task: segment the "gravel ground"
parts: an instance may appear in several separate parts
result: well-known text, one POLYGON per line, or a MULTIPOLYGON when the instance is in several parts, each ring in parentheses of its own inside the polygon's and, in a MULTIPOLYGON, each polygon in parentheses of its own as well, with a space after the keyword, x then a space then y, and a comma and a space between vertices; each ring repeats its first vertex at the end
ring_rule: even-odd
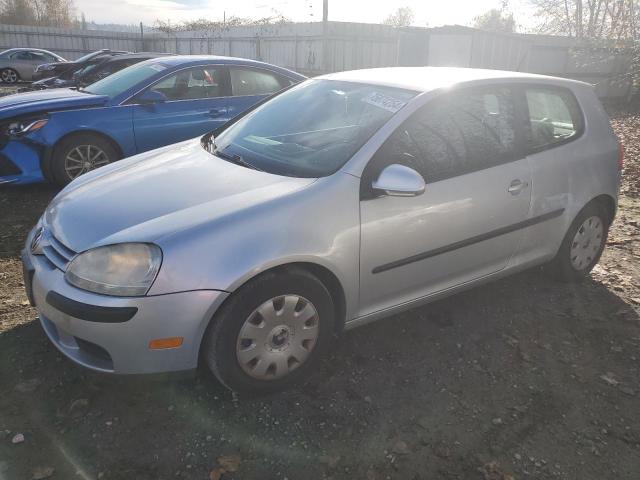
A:
POLYGON ((262 398, 237 398, 223 389, 203 370, 194 379, 123 378, 98 375, 75 366, 60 355, 45 338, 24 295, 18 254, 23 238, 56 191, 48 186, 0 190, 0 479, 170 479, 436 479, 637 479, 640 474, 640 283, 639 240, 640 117, 620 113, 613 121, 627 148, 627 170, 619 212, 605 253, 590 280, 580 285, 557 284, 536 269, 347 333, 307 383, 287 392, 262 398))

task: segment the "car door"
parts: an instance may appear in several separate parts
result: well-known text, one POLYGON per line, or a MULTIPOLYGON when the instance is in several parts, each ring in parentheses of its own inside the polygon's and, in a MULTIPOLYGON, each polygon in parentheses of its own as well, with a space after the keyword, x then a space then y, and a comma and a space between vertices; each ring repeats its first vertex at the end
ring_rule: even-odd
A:
POLYGON ((232 98, 230 99, 229 110, 231 117, 234 117, 247 109, 267 96, 277 92, 291 85, 295 81, 265 69, 245 66, 235 66, 231 65, 229 68, 230 81, 232 98))
POLYGON ((503 269, 516 249, 528 215, 531 195, 531 175, 521 147, 521 134, 516 127, 517 109, 513 89, 501 87, 455 90, 430 101, 407 120, 391 135, 371 160, 363 173, 361 197, 361 264, 360 315, 365 315, 460 285, 503 269), (384 168, 396 162, 417 170, 427 182, 424 194, 413 197, 378 195, 370 186, 384 168))
POLYGON ((21 79, 26 80, 30 80, 35 69, 35 62, 30 51, 20 51, 11 55, 11 67, 15 69, 18 73, 21 79))
POLYGON ((151 103, 140 103, 141 93, 129 103, 134 103, 133 119, 137 150, 140 152, 199 136, 224 124, 231 118, 228 107, 229 83, 226 67, 213 65, 193 67, 175 72, 165 77, 147 89, 164 98, 163 101, 151 103))

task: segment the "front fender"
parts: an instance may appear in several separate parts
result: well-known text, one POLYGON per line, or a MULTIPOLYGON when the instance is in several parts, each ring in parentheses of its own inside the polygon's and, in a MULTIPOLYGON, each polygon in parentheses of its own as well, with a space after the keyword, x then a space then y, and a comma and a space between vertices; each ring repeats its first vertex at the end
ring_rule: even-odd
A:
POLYGON ((108 107, 90 108, 74 110, 51 112, 49 122, 41 131, 40 136, 41 142, 52 147, 67 135, 85 132, 93 132, 107 137, 119 147, 124 158, 137 153, 134 139, 132 110, 131 106, 110 106, 108 107))
POLYGON ((316 264, 330 270, 342 285, 345 295, 347 319, 355 313, 358 300, 359 278, 359 179, 339 172, 329 177, 323 178, 308 187, 215 220, 210 223, 172 234, 157 241, 163 252, 163 264, 149 294, 153 295, 188 290, 220 290, 232 292, 258 274, 278 266, 300 262, 316 264))

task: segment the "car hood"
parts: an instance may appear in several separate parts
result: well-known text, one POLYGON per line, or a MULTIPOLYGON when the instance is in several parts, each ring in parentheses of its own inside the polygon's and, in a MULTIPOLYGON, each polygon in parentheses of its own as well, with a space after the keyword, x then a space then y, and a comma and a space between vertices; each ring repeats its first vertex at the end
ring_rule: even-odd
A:
POLYGON ((136 156, 97 170, 73 182, 56 197, 46 211, 45 222, 55 237, 69 248, 77 252, 101 245, 131 241, 160 242, 163 237, 222 218, 293 192, 313 183, 315 179, 285 177, 262 172, 228 162, 212 155, 203 149, 198 138, 136 156))
POLYGON ((70 89, 52 89, 30 92, 20 93, 5 97, 0 98, 0 120, 37 112, 48 112, 58 110, 95 107, 104 105, 109 101, 109 97, 101 95, 95 95, 70 89))

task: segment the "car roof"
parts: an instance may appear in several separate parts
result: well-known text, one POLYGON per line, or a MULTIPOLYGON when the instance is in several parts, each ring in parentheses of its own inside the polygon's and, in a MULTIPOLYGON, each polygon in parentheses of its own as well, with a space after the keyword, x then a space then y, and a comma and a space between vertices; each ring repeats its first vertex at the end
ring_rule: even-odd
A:
POLYGON ((242 65, 251 66, 268 68, 268 69, 281 72, 282 74, 301 79, 307 78, 305 76, 294 71, 268 63, 243 58, 209 55, 173 55, 147 61, 152 62, 156 61, 161 63, 166 66, 171 67, 181 66, 185 67, 211 64, 212 63, 242 65))
POLYGON ((316 78, 345 81, 399 88, 421 92, 426 92, 465 83, 489 83, 493 81, 501 82, 518 81, 532 81, 550 83, 569 83, 587 85, 583 82, 569 79, 519 72, 483 69, 454 67, 388 67, 348 71, 324 75, 316 78))
POLYGON ((161 57, 165 57, 171 55, 167 53, 147 52, 139 52, 133 53, 120 54, 109 57, 107 61, 113 61, 127 59, 139 59, 137 58, 146 59, 152 59, 161 57))
POLYGON ((7 49, 7 50, 0 52, 0 54, 8 53, 10 52, 27 51, 42 52, 55 55, 56 56, 60 56, 48 50, 37 48, 21 47, 17 47, 15 48, 7 49))

